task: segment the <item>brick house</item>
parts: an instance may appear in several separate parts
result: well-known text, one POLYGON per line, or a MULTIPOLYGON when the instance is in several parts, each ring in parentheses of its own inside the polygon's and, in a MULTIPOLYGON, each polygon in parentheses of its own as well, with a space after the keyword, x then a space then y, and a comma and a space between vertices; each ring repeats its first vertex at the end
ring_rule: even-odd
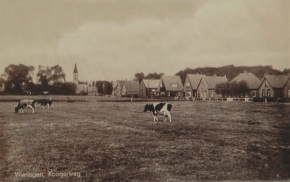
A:
POLYGON ((185 94, 185 97, 195 97, 196 99, 197 95, 197 88, 200 82, 201 78, 206 77, 206 75, 196 74, 187 74, 184 84, 183 90, 185 94))
POLYGON ((288 98, 289 96, 290 89, 289 76, 287 75, 265 75, 260 85, 258 90, 259 92, 259 97, 264 98, 288 98))
POLYGON ((228 80, 226 77, 226 75, 224 76, 219 76, 213 75, 215 76, 208 76, 202 77, 199 84, 197 88, 197 99, 203 99, 201 100, 211 99, 215 99, 220 96, 216 93, 216 85, 220 83, 224 83, 229 81, 228 80))

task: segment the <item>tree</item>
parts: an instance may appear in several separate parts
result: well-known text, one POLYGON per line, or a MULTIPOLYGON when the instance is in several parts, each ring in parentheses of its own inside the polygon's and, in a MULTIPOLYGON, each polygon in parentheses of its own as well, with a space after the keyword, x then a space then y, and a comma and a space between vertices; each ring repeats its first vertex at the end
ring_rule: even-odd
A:
POLYGON ((107 81, 103 81, 103 85, 102 86, 103 88, 102 89, 103 93, 101 94, 108 95, 112 94, 113 87, 111 82, 107 81))
POLYGON ((159 73, 150 73, 146 75, 145 78, 148 79, 159 79, 165 74, 161 73, 157 74, 159 73))
POLYGON ((101 94, 103 93, 103 82, 101 81, 96 81, 96 83, 95 84, 98 90, 98 93, 101 94))
POLYGON ((51 85, 55 82, 64 82, 65 80, 65 74, 62 69, 59 65, 54 65, 56 66, 49 67, 39 66, 38 68, 38 72, 36 76, 38 77, 38 81, 44 88, 48 89, 49 87, 49 85, 51 85))
POLYGON ((144 77, 144 73, 136 73, 135 76, 134 80, 137 81, 139 81, 139 85, 140 84, 144 77))
POLYGON ((76 94, 76 91, 77 87, 75 83, 71 82, 56 82, 58 81, 54 82, 51 86, 51 92, 52 94, 61 95, 72 95, 76 94))
POLYGON ((249 88, 247 82, 245 80, 241 80, 243 81, 238 82, 239 90, 240 93, 244 95, 245 95, 246 92, 249 88))
POLYGON ((233 97, 238 96, 240 91, 238 83, 236 81, 232 81, 231 83, 230 81, 230 90, 231 94, 233 97))
POLYGON ((218 83, 216 86, 216 93, 218 94, 222 94, 222 96, 228 96, 231 92, 230 87, 230 83, 228 82, 224 82, 226 83, 218 83))
POLYGON ((16 65, 12 64, 11 64, 5 68, 5 71, 3 75, 2 73, 2 76, 5 80, 5 88, 4 92, 12 94, 23 94, 25 90, 26 92, 26 87, 28 84, 28 83, 32 82, 32 79, 34 68, 33 66, 27 66, 23 64, 16 65))

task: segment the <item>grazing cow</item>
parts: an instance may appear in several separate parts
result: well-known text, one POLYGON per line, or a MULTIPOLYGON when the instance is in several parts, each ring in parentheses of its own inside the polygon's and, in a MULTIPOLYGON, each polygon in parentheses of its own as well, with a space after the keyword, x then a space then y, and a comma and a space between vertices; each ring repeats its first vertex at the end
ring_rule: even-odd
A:
POLYGON ((167 118, 166 119, 166 115, 169 119, 171 123, 171 116, 170 112, 172 107, 172 105, 168 103, 153 103, 151 104, 146 104, 144 108, 144 112, 145 112, 149 111, 152 115, 153 117, 153 121, 158 121, 157 114, 159 113, 163 114, 165 118, 164 121, 165 122, 167 118))
POLYGON ((41 99, 39 100, 35 100, 35 101, 38 105, 42 106, 43 109, 45 105, 47 105, 49 110, 50 105, 53 109, 54 108, 52 104, 52 101, 50 100, 45 99, 41 99))
POLYGON ((28 107, 29 108, 33 111, 31 112, 34 113, 35 107, 35 101, 33 100, 21 100, 17 103, 19 104, 15 107, 15 113, 17 113, 20 109, 20 113, 24 113, 24 108, 28 107))

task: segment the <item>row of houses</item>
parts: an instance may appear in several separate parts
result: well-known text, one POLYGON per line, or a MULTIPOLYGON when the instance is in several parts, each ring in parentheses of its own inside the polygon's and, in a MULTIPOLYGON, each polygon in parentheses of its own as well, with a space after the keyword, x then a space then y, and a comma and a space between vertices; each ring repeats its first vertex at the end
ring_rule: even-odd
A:
POLYGON ((248 72, 245 72, 240 74, 233 79, 229 81, 226 76, 227 75, 221 76, 208 76, 200 74, 188 74, 183 85, 179 76, 164 76, 159 79, 143 79, 139 85, 139 81, 126 81, 118 80, 112 83, 113 87, 113 91, 112 95, 117 96, 140 97, 144 98, 149 97, 189 97, 197 99, 215 99, 223 96, 216 93, 216 85, 220 83, 230 82, 237 81, 235 82, 245 81, 249 87, 245 93, 241 93, 240 97, 256 98, 290 98, 290 85, 289 76, 285 75, 265 75, 263 79, 260 79, 253 74, 248 72))

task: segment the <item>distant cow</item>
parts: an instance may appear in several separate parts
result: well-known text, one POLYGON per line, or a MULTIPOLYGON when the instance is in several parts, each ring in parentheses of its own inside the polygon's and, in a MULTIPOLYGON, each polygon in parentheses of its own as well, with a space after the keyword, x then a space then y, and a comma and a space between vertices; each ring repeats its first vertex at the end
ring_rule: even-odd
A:
POLYGON ((24 113, 24 108, 26 108, 26 107, 31 109, 33 114, 35 110, 35 101, 33 100, 21 100, 17 103, 19 104, 15 107, 15 113, 17 113, 20 109, 20 113, 24 113))
POLYGON ((35 100, 35 104, 36 103, 41 106, 42 106, 43 109, 45 105, 46 106, 47 104, 49 110, 50 105, 53 109, 52 101, 50 100, 45 99, 41 99, 39 100, 35 100))
POLYGON ((165 122, 167 118, 166 119, 166 115, 169 119, 171 123, 171 116, 170 112, 172 107, 172 105, 168 103, 153 103, 151 104, 146 104, 144 108, 144 112, 145 112, 149 111, 152 115, 153 117, 153 121, 158 121, 157 114, 163 114, 165 118, 164 121, 165 122))

